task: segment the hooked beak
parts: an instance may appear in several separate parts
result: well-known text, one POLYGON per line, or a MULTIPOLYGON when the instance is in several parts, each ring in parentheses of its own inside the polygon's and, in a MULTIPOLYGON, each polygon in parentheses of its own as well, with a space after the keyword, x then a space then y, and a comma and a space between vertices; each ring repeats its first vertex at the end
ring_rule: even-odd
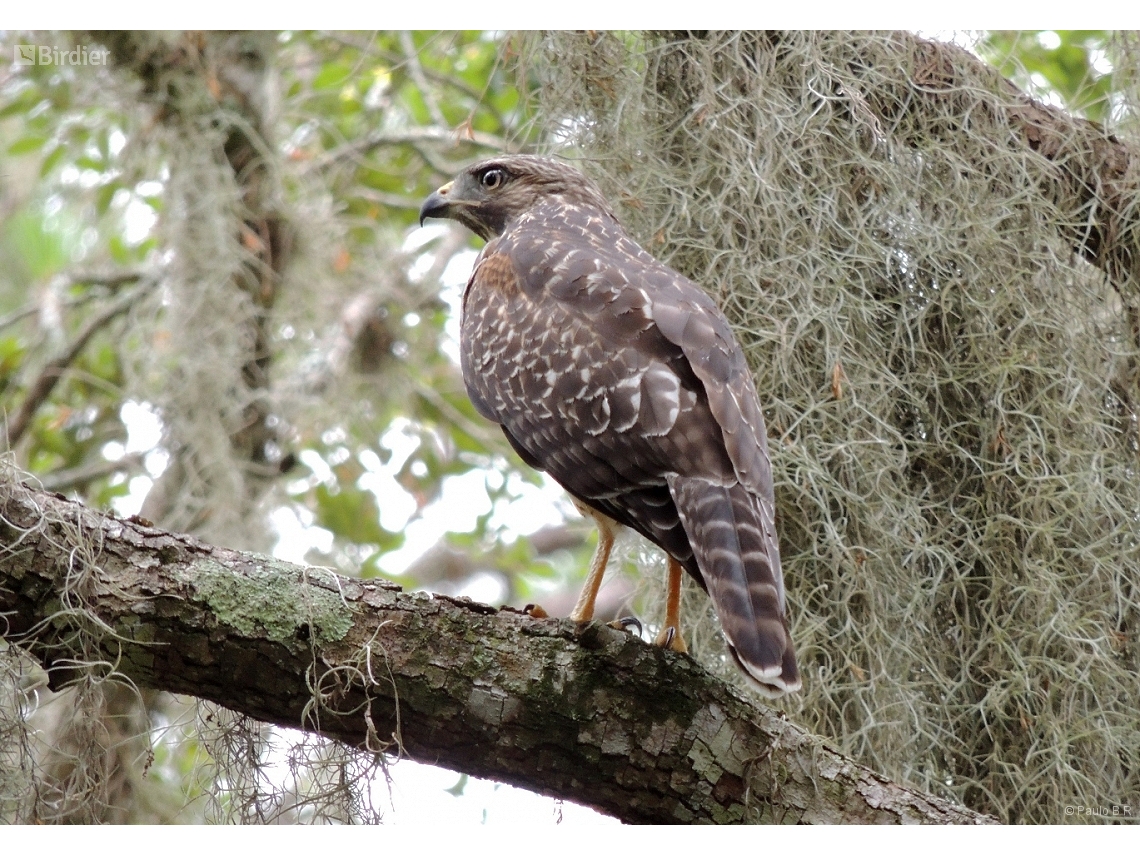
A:
POLYGON ((419 222, 422 227, 426 218, 447 218, 450 205, 448 197, 454 182, 448 182, 429 196, 420 208, 419 217, 419 222))

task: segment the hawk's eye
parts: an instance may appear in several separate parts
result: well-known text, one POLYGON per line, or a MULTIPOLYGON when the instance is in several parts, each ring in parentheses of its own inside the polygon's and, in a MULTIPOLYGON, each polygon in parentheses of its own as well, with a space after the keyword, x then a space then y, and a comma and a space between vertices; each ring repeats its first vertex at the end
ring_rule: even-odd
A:
POLYGON ((481 175, 481 183, 483 187, 490 190, 494 190, 499 188, 506 182, 507 176, 504 170, 498 168, 494 168, 488 170, 481 175))

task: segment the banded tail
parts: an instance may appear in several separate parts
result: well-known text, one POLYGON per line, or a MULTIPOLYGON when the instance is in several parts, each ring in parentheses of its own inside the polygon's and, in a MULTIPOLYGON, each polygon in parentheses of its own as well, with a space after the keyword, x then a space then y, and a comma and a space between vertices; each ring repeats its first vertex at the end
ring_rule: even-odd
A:
POLYGON ((714 602, 730 651, 738 667, 758 691, 772 699, 802 687, 794 650, 786 622, 783 580, 771 503, 737 483, 726 485, 702 478, 673 475, 668 477, 669 488, 709 594, 714 602))

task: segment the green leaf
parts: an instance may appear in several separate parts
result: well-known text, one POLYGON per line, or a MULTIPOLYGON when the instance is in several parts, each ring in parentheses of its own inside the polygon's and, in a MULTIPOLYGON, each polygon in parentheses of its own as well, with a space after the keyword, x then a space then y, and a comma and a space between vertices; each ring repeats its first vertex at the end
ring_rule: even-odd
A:
POLYGON ((59 163, 65 155, 67 151, 66 147, 62 145, 57 144, 52 146, 42 162, 40 168, 40 174, 41 178, 48 176, 59 163))
POLYGON ((38 210, 24 209, 13 215, 3 225, 3 242, 10 258, 19 262, 24 276, 31 281, 50 276, 68 263, 72 246, 71 236, 64 230, 58 227, 58 221, 47 221, 38 210))
POLYGON ((4 118, 21 113, 30 113, 42 100, 39 91, 30 85, 20 91, 16 97, 0 108, 0 118, 4 118))
POLYGON ((40 150, 47 141, 47 137, 39 135, 30 135, 18 139, 9 146, 7 150, 8 154, 16 156, 25 154, 40 150))
POLYGON ((89 156, 84 155, 76 159, 75 163, 78 167, 98 172, 103 172, 106 167, 106 162, 102 160, 98 160, 89 156))
POLYGON ((352 76, 352 70, 349 66, 336 62, 331 62, 325 64, 314 78, 312 84, 314 90, 338 89, 346 84, 352 76))
POLYGON ((113 260, 120 264, 127 264, 131 259, 132 254, 125 244, 122 238, 118 235, 112 235, 108 241, 108 248, 113 260))
POLYGON ((379 511, 372 493, 355 487, 343 484, 335 490, 321 483, 314 492, 317 506, 316 519, 317 524, 332 531, 335 535, 354 543, 375 544, 387 547, 393 536, 379 525, 379 511))
POLYGON ((109 209, 112 200, 118 188, 117 183, 114 182, 103 185, 97 189, 95 198, 96 210, 101 216, 106 214, 109 209))

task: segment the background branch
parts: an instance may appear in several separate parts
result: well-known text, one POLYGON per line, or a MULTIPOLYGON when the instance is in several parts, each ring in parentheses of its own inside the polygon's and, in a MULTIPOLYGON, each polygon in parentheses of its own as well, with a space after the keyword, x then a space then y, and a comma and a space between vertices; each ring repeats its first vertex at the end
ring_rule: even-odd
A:
POLYGON ((64 470, 53 471, 39 476, 40 487, 47 492, 61 492, 80 488, 94 481, 121 472, 130 472, 142 469, 147 452, 132 452, 114 460, 105 460, 64 470))
POLYGON ((13 448, 20 440, 31 424, 37 410, 48 398, 68 367, 77 359, 94 335, 116 317, 136 303, 147 286, 133 290, 121 296, 87 322, 71 344, 55 358, 48 362, 30 387, 17 413, 6 426, 0 426, 0 447, 13 448))
POLYGON ((379 147, 389 145, 412 145, 440 174, 450 175, 459 169, 463 161, 450 162, 441 158, 430 149, 429 144, 439 144, 450 147, 465 143, 495 151, 504 151, 509 149, 505 139, 477 130, 461 136, 459 132, 443 127, 419 127, 396 131, 375 131, 359 139, 345 144, 306 165, 303 173, 324 170, 340 162, 362 156, 379 147))

